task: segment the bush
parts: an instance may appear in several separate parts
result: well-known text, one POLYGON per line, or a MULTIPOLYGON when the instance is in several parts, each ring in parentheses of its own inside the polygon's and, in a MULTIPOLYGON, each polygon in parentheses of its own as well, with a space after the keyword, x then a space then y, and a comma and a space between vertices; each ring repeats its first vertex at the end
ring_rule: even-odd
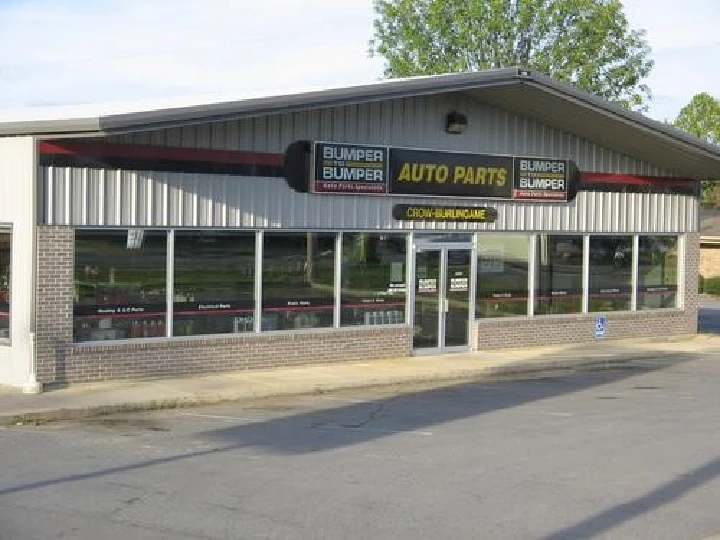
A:
POLYGON ((710 278, 706 278, 702 281, 704 281, 703 292, 707 294, 720 296, 720 276, 715 276, 710 278))

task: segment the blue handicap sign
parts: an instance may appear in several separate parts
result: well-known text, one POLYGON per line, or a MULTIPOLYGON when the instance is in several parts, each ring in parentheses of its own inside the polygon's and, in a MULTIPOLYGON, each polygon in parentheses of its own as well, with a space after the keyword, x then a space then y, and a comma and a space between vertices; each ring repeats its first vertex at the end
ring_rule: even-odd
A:
POLYGON ((607 324, 607 317, 604 315, 598 315, 596 322, 595 329, 595 336, 598 338, 602 337, 605 335, 607 324))

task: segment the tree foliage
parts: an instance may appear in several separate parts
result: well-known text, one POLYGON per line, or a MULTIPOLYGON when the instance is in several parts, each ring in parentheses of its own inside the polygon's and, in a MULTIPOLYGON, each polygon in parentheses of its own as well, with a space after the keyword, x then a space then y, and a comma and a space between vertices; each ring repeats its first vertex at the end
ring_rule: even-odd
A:
MULTIPOLYGON (((720 144, 720 101, 707 93, 701 93, 694 96, 688 104, 682 108, 674 123, 675 126, 712 144, 720 144)), ((701 199, 704 204, 716 207, 720 205, 720 190, 717 185, 717 180, 709 179, 702 182, 702 190, 701 199)))
POLYGON ((707 93, 701 93, 694 96, 690 102, 680 110, 679 114, 674 123, 675 126, 708 142, 714 144, 720 144, 720 101, 707 93))
POLYGON ((653 66, 644 31, 630 28, 620 0, 375 0, 374 38, 370 41, 370 54, 385 57, 385 76, 400 77, 518 66, 538 71, 625 106, 643 110, 650 97, 650 89, 643 83, 653 66))

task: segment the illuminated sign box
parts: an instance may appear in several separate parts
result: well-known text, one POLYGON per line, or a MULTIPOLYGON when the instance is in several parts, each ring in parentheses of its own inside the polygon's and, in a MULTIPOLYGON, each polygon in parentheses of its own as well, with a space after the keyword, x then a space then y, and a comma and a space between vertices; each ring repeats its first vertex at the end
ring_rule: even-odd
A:
POLYGON ((509 156, 342 143, 299 141, 289 145, 285 155, 285 176, 290 187, 297 191, 321 194, 358 194, 444 197, 549 202, 567 202, 574 198, 577 188, 577 169, 573 161, 549 158, 509 156))
POLYGON ((316 193, 323 193, 384 194, 388 193, 388 147, 315 142, 313 156, 314 174, 311 180, 311 190, 316 193))

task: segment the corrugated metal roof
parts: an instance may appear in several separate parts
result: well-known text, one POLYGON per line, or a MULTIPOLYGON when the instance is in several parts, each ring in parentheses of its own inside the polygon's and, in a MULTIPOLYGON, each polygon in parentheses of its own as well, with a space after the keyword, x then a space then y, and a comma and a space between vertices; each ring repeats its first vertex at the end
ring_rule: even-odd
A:
POLYGON ((516 68, 381 81, 365 85, 191 106, 72 119, 0 123, 0 135, 34 135, 46 137, 79 134, 103 135, 156 129, 319 108, 442 93, 464 93, 484 102, 540 121, 551 126, 681 173, 699 178, 720 177, 720 148, 663 123, 653 120, 538 73, 516 68))

